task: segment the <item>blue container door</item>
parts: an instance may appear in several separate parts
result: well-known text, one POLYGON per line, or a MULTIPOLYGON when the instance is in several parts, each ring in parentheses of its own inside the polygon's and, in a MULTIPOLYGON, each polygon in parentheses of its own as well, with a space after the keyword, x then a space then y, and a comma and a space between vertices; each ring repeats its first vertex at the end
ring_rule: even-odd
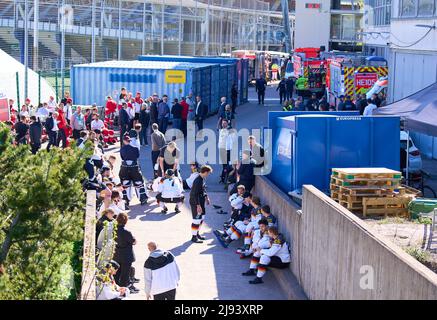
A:
POLYGON ((202 68, 201 75, 201 81, 200 86, 201 84, 200 94, 202 98, 202 101, 208 105, 208 108, 211 108, 211 67, 204 67, 206 68, 202 68))
POLYGON ((219 93, 220 87, 220 66, 218 65, 215 65, 211 66, 211 100, 211 104, 209 109, 209 113, 212 114, 217 112, 220 104, 220 91, 219 93))

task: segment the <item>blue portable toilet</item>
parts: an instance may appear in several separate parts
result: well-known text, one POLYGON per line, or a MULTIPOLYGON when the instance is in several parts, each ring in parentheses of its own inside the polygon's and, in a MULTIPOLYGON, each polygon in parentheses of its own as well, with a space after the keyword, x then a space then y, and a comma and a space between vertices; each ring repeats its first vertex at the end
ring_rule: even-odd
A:
POLYGON ((369 167, 384 167, 395 170, 399 170, 400 164, 400 117, 372 117, 350 116, 322 115, 309 114, 275 118, 276 122, 273 128, 273 169, 269 176, 270 180, 286 193, 293 191, 300 193, 304 184, 311 184, 326 193, 329 189, 329 184, 332 168, 338 167, 342 168, 369 167))

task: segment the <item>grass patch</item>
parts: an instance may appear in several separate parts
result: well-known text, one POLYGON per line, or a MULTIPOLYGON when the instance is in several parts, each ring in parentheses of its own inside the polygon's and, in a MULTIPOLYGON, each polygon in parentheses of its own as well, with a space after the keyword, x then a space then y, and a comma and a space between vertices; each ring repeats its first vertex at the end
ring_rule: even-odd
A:
POLYGON ((421 263, 426 264, 431 262, 431 257, 430 253, 417 247, 408 247, 404 249, 406 250, 405 251, 421 263))

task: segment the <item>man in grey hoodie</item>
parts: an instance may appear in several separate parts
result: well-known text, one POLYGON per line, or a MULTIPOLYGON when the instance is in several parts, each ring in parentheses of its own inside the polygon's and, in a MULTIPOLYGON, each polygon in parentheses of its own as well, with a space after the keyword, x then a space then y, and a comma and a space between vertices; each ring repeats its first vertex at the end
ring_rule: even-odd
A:
POLYGON ((175 300, 176 290, 180 277, 180 272, 175 260, 175 258, 171 252, 158 249, 156 243, 152 242, 148 243, 150 254, 144 265, 145 291, 147 300, 149 300, 153 294, 153 300, 175 300))

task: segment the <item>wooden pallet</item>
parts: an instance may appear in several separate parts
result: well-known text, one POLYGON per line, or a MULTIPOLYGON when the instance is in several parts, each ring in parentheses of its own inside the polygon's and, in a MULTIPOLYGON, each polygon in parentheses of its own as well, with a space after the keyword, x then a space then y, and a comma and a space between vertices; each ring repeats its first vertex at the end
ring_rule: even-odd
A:
POLYGON ((381 179, 360 179, 352 180, 342 179, 332 176, 331 177, 331 185, 346 186, 391 186, 389 187, 397 188, 401 186, 400 180, 398 179, 391 179, 387 178, 381 179))
POLYGON ((385 187, 375 186, 340 186, 340 193, 345 194, 343 195, 358 196, 367 196, 372 195, 381 197, 384 196, 392 195, 395 188, 391 187, 383 186, 385 187))
POLYGON ((422 196, 422 192, 421 191, 414 188, 410 187, 406 185, 401 185, 401 187, 397 188, 398 194, 401 196, 405 195, 409 196, 420 197, 422 196))
POLYGON ((407 208, 411 198, 405 197, 387 197, 383 198, 363 198, 362 204, 363 208, 363 214, 365 218, 368 215, 375 214, 382 215, 382 214, 386 216, 390 214, 391 215, 402 215, 409 212, 407 208))
POLYGON ((341 179, 353 180, 358 179, 376 179, 381 178, 398 179, 402 179, 402 173, 398 171, 391 170, 386 168, 332 168, 332 175, 341 179))

